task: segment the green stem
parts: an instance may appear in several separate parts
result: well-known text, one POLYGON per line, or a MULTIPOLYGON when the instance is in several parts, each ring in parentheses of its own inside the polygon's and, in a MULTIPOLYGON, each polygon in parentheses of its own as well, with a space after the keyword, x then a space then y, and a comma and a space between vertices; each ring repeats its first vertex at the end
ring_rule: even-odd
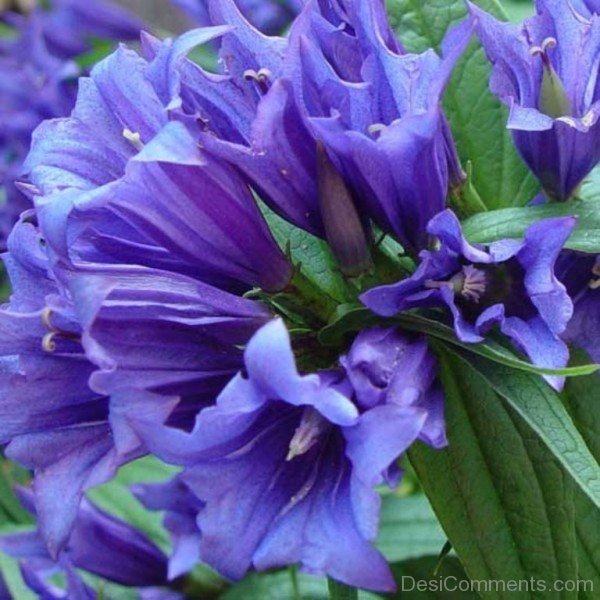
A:
POLYGON ((328 582, 329 596, 331 600, 358 600, 358 591, 356 588, 350 587, 331 578, 328 578, 328 582))
POLYGON ((296 565, 291 565, 289 569, 292 584, 293 594, 293 600, 302 600, 300 590, 298 578, 298 573, 296 565))

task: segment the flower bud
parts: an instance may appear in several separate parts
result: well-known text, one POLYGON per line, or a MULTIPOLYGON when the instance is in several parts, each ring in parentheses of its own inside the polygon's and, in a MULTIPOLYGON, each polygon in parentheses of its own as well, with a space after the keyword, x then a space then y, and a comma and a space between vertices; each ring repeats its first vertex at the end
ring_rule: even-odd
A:
POLYGON ((373 265, 371 258, 366 234, 350 193, 343 179, 330 159, 322 143, 317 142, 317 173, 320 210, 327 240, 343 274, 350 277, 356 277, 369 271, 373 265))

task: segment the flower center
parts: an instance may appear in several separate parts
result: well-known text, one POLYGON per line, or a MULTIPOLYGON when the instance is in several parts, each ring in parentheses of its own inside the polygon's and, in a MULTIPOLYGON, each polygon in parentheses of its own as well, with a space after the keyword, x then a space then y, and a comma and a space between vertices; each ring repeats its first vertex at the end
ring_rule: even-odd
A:
POLYGON ((487 288, 487 278, 484 271, 471 265, 462 266, 462 270, 446 281, 426 280, 424 284, 426 288, 433 289, 439 289, 443 287, 447 287, 453 290, 455 294, 459 295, 466 299, 478 304, 487 288))
POLYGON ((313 447, 328 428, 329 424, 321 415, 318 411, 311 407, 304 408, 304 410, 299 424, 294 433, 289 445, 288 453, 285 461, 289 461, 308 452, 313 447))

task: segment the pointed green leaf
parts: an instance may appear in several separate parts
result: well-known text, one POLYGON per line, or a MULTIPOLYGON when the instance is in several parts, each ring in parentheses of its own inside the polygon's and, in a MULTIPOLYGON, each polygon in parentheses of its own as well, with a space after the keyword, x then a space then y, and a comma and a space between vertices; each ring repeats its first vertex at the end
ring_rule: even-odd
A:
POLYGON ((573 492, 572 482, 539 438, 510 406, 500 398, 483 376, 461 356, 445 348, 439 350, 442 376, 446 397, 446 416, 449 445, 446 450, 437 451, 418 443, 409 453, 420 480, 445 531, 468 574, 472 580, 498 580, 500 587, 487 592, 480 590, 481 597, 494 599, 513 598, 575 599, 577 594, 549 589, 543 594, 523 591, 519 593, 502 588, 502 582, 528 580, 545 581, 549 587, 554 580, 573 580, 577 578, 573 492))

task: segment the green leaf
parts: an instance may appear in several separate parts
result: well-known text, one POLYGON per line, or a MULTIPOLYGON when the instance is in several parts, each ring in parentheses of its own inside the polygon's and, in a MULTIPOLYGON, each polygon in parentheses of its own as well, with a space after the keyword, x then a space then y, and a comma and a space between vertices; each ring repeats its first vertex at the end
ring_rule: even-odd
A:
POLYGON ((471 354, 468 358, 469 363, 539 437, 579 487, 596 506, 600 508, 600 467, 569 415, 556 392, 540 378, 493 363, 471 354))
POLYGON ((0 459, 0 530, 2 527, 3 523, 28 523, 32 522, 32 517, 21 505, 19 501, 13 492, 13 486, 15 482, 13 474, 13 468, 10 461, 0 459))
MULTIPOLYGON (((597 400, 600 381, 598 374, 574 380, 568 380, 562 395, 563 400, 578 430, 586 442, 595 459, 600 463, 600 405, 597 400)), ((575 496, 577 541, 580 570, 580 578, 593 583, 593 589, 580 594, 581 599, 594 598, 593 590, 600 589, 600 546, 598 542, 598 533, 600 529, 600 510, 583 494, 577 491, 575 496)), ((587 358, 583 353, 577 359, 586 362, 587 358)))
MULTIPOLYGON (((442 379, 446 398, 446 418, 449 446, 439 452, 421 444, 415 445, 409 453, 411 461, 442 525, 471 580, 521 581, 532 578, 546 582, 577 579, 573 494, 572 482, 539 438, 525 424, 518 414, 500 398, 487 381, 467 360, 442 347, 439 352, 442 379)), ((544 594, 508 591, 499 588, 487 592, 480 590, 481 597, 497 599, 508 598, 575 599, 577 594, 547 590, 544 594)), ((520 380, 529 376, 518 374, 520 380)))
POLYGON ((407 329, 424 333, 484 357, 494 362, 526 373, 556 375, 570 377, 589 375, 599 369, 600 365, 593 364, 568 367, 561 369, 551 369, 534 366, 530 363, 520 359, 511 351, 492 339, 488 339, 484 342, 476 344, 466 344, 457 339, 453 329, 437 320, 415 313, 406 313, 397 316, 393 319, 407 329))
POLYGON ((460 591, 459 586, 468 584, 468 579, 462 566, 457 558, 450 556, 445 558, 440 566, 438 564, 439 560, 437 556, 429 556, 393 564, 392 569, 399 588, 398 592, 389 597, 401 600, 476 600, 480 597, 474 592, 460 591), (443 589, 440 584, 443 579, 447 589, 443 589))
POLYGON ((259 201, 259 205, 272 233, 282 250, 290 256, 292 263, 300 269, 301 274, 323 294, 327 296, 332 306, 352 300, 354 296, 350 291, 333 255, 327 243, 309 233, 294 226, 269 209, 265 204, 259 201))
MULTIPOLYGON (((473 166, 472 183, 483 203, 489 209, 511 206, 523 206, 533 198, 539 186, 517 153, 510 133, 506 128, 507 110, 489 90, 490 66, 478 42, 473 40, 458 63, 444 98, 444 105, 463 165, 470 161, 473 166)), ((421 52, 431 47, 439 51, 444 34, 453 24, 466 17, 466 3, 462 0, 440 0, 424 2, 420 0, 388 0, 388 9, 393 26, 409 51, 421 52)), ((480 0, 475 3, 500 19, 506 19, 506 15, 496 0, 480 0)))
POLYGON ((581 200, 562 203, 554 203, 540 206, 502 209, 474 215, 463 222, 463 231, 471 243, 489 243, 500 239, 511 238, 520 239, 530 225, 544 218, 573 215, 577 217, 577 224, 565 247, 569 249, 590 253, 600 253, 600 199, 596 200, 581 200))
POLYGON ((38 597, 24 584, 17 561, 4 554, 0 553, 0 576, 4 581, 12 598, 20 600, 34 600, 38 597))
POLYGON ((425 556, 437 557, 446 541, 446 537, 433 511, 429 502, 424 494, 416 494, 409 496, 401 497, 394 494, 383 495, 377 546, 389 563, 396 563, 425 556))
POLYGON ((356 588, 350 587, 331 578, 328 578, 328 582, 329 598, 332 600, 358 600, 358 591, 356 588))

